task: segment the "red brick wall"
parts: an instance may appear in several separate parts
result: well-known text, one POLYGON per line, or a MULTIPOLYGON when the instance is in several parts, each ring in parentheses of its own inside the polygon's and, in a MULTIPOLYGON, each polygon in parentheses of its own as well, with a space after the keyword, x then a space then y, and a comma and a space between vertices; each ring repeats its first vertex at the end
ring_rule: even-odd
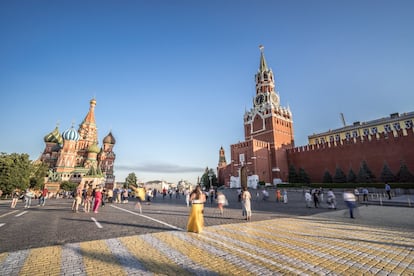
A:
POLYGON ((407 135, 403 136, 401 131, 395 138, 392 134, 387 139, 383 134, 378 138, 372 138, 371 141, 358 139, 348 142, 344 140, 341 145, 331 145, 329 142, 324 145, 317 145, 298 147, 287 151, 287 155, 288 163, 294 165, 297 171, 302 167, 310 177, 312 182, 322 182, 325 171, 328 170, 333 177, 338 166, 347 176, 351 167, 357 176, 362 161, 366 161, 369 168, 376 177, 376 181, 381 181, 380 178, 385 161, 395 176, 398 172, 402 162, 406 164, 411 172, 414 172, 414 135, 412 130, 409 130, 407 135))

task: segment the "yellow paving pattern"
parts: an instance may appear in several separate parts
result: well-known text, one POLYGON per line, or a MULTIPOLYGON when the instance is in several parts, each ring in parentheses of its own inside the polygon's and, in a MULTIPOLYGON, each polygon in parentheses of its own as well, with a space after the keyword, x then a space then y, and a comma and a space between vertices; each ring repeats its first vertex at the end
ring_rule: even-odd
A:
MULTIPOLYGON (((234 275, 239 273, 244 272, 244 275, 252 275, 247 272, 242 270, 241 268, 226 262, 218 256, 209 253, 204 249, 201 240, 199 244, 202 246, 197 246, 193 244, 188 243, 168 233, 158 233, 154 235, 172 248, 178 251, 187 256, 196 263, 220 274, 224 274, 229 272, 234 275)), ((193 238, 197 238, 198 234, 192 233, 187 234, 193 238)))
POLYGON ((87 275, 127 275, 116 259, 111 253, 106 244, 105 241, 99 240, 101 241, 96 241, 84 242, 80 243, 80 246, 83 258, 83 261, 86 269, 87 275))
POLYGON ((160 275, 181 275, 185 276, 191 274, 176 264, 172 263, 167 257, 158 251, 154 249, 151 245, 138 236, 133 236, 131 237, 124 237, 119 239, 128 250, 145 266, 147 270, 160 275))
POLYGON ((51 247, 39 248, 31 249, 29 254, 20 272, 21 275, 40 275, 44 274, 53 275, 59 275, 61 266, 61 258, 58 257, 61 256, 61 246, 49 246, 51 247))
MULTIPOLYGON (((327 275, 414 275, 414 232, 406 232, 332 221, 304 218, 284 218, 265 221, 206 227, 202 233, 198 234, 176 231, 155 233, 138 236, 122 237, 110 245, 104 240, 84 242, 79 243, 80 264, 74 262, 73 267, 83 266, 81 272, 75 275, 127 275, 126 265, 135 276, 148 272, 157 275, 191 275, 197 273, 205 275, 259 275, 263 274, 286 275, 327 275), (121 253, 114 254, 114 245, 116 249, 122 248, 127 254, 122 265, 119 258, 121 253), (142 264, 134 267, 133 262, 142 264)), ((51 246, 43 248, 30 249, 28 253, 13 252, 0 254, 0 275, 8 275, 12 269, 14 275, 60 275, 63 263, 70 268, 69 260, 62 260, 62 246, 51 246)))

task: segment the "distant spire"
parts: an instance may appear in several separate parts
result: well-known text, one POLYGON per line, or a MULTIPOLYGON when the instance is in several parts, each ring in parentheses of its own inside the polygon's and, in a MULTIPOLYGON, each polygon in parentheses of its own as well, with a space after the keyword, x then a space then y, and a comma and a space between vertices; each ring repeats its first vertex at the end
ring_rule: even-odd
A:
POLYGON ((260 65, 259 71, 261 72, 266 71, 268 71, 268 69, 266 61, 264 55, 264 47, 263 45, 259 45, 259 48, 261 52, 260 65))

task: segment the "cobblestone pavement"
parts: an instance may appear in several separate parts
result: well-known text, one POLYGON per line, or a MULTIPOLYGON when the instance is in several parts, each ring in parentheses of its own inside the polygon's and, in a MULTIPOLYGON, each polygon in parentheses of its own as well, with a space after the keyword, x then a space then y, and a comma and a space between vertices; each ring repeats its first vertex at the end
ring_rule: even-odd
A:
MULTIPOLYGON (((348 217, 346 211, 340 210, 315 214, 308 216, 282 216, 272 219, 207 226, 201 234, 188 233, 178 227, 174 230, 160 232, 154 231, 150 233, 76 242, 0 253, 0 275, 238 275, 414 275, 414 208, 371 206, 360 206, 357 212, 357 219, 353 220, 348 217)), ((178 207, 167 205, 171 211, 178 207)), ((113 209, 122 208, 114 205, 113 209)))

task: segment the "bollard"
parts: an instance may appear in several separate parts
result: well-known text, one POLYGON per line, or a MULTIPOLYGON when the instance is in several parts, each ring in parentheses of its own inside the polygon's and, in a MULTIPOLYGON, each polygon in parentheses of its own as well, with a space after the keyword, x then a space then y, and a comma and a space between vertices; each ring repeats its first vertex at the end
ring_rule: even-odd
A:
POLYGON ((409 196, 408 199, 408 206, 411 207, 411 204, 409 196))
POLYGON ((382 200, 382 195, 380 194, 379 198, 380 196, 380 205, 382 206, 383 205, 382 200))

